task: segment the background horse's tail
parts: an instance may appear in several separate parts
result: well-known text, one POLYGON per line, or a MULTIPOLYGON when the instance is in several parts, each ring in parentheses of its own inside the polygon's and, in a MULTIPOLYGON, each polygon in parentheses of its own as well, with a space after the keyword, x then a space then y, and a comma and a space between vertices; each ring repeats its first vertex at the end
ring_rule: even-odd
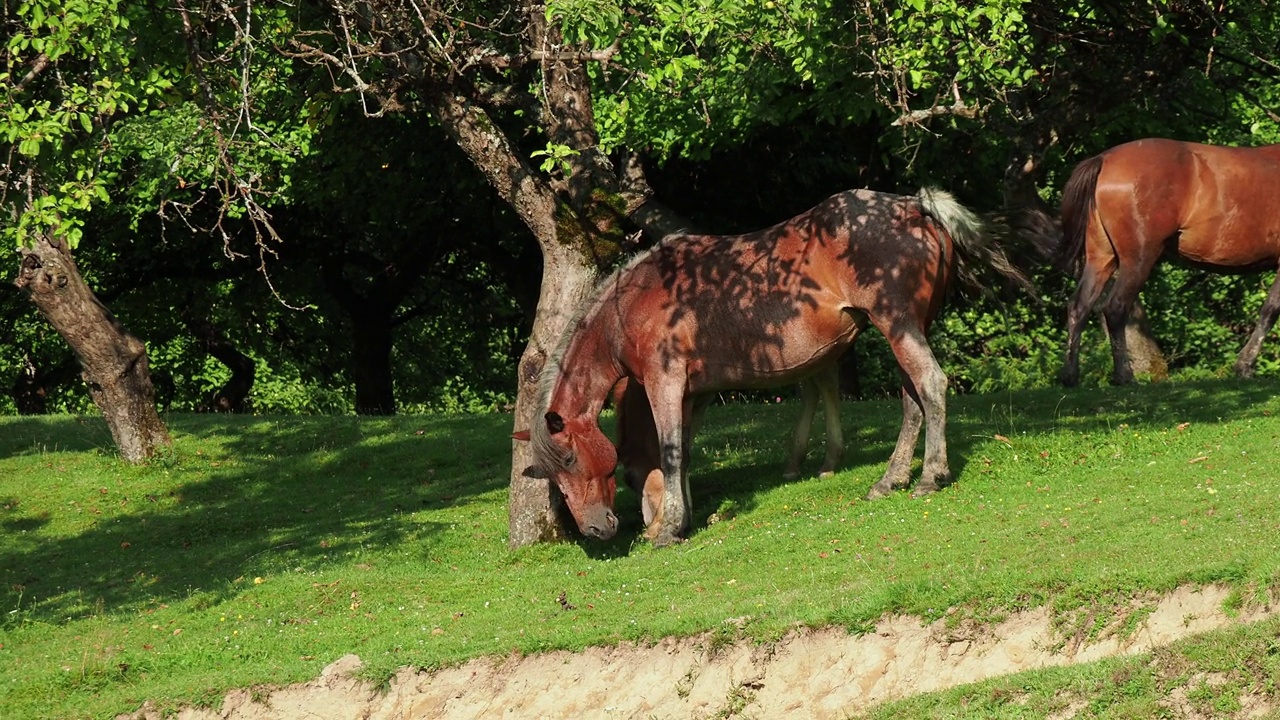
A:
POLYGON ((958 202, 950 193, 934 188, 923 188, 916 194, 923 212, 940 225, 952 239, 957 251, 957 273, 962 283, 985 292, 990 290, 991 283, 984 281, 983 277, 993 271, 1002 278, 1013 283, 1033 297, 1037 296, 1035 288, 1025 274, 1015 266, 1002 247, 997 244, 989 227, 979 216, 958 202))
POLYGON ((1054 257, 1054 265, 1077 277, 1084 251, 1085 238, 1088 219, 1096 207, 1095 191, 1103 163, 1103 155, 1099 154, 1085 160, 1077 165, 1064 188, 1061 206, 1062 228, 1062 241, 1054 257))

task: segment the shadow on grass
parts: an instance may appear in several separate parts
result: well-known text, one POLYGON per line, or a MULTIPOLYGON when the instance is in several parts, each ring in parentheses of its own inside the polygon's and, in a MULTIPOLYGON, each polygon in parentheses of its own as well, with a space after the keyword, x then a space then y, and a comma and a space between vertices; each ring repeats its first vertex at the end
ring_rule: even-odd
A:
MULTIPOLYGON (((997 434, 1012 435, 1066 432, 1087 435, 1113 432, 1125 426, 1133 430, 1167 430, 1182 423, 1213 424, 1228 420, 1266 417, 1280 410, 1272 401, 1280 394, 1280 378, 1237 379, 1229 378, 1084 389, 1049 389, 949 397, 947 439, 953 483, 964 481, 965 471, 978 446, 992 441, 997 434)), ((744 513, 753 510, 766 493, 789 483, 812 480, 822 452, 820 420, 816 421, 800 480, 784 480, 783 466, 797 404, 780 405, 729 405, 713 407, 695 444, 700 447, 690 471, 693 512, 691 535, 706 527, 709 518, 724 504, 744 513), (771 435, 778 439, 772 447, 756 449, 755 462, 748 466, 710 468, 707 455, 717 447, 743 445, 771 435)), ((843 403, 842 418, 846 449, 837 473, 859 468, 859 479, 845 489, 849 498, 862 498, 887 466, 902 420, 899 400, 843 403)), ((917 444, 912 482, 918 480, 924 443, 923 430, 917 444)))
MULTIPOLYGON (((509 417, 435 419, 416 427, 414 419, 301 418, 265 419, 174 416, 167 419, 180 444, 179 457, 156 461, 132 491, 127 468, 113 481, 93 479, 93 496, 53 511, 88 527, 59 538, 29 531, 48 521, 24 513, 0 515, 7 536, 0 552, 0 593, 9 594, 6 611, 19 605, 27 620, 59 622, 104 611, 135 611, 195 596, 215 603, 238 593, 246 577, 295 569, 321 567, 334 559, 406 546, 429 558, 452 525, 438 516, 474 513, 472 503, 491 509, 494 501, 478 497, 505 489, 510 456, 509 417), (155 481, 157 473, 176 479, 167 489, 155 481)), ((63 446, 97 447, 63 425, 44 420, 29 426, 22 422, 6 423, 6 443, 21 448, 33 445, 23 431, 54 432, 63 446)), ((16 498, 12 502, 21 511, 31 506, 16 498)), ((431 562, 423 562, 424 575, 433 572, 431 562)))
MULTIPOLYGON (((423 576, 440 571, 431 558, 457 540, 450 532, 484 536, 496 544, 505 541, 505 492, 510 460, 509 417, 421 418, 227 418, 208 416, 172 416, 167 419, 180 444, 180 456, 154 464, 148 477, 172 468, 174 483, 165 487, 148 478, 145 491, 130 490, 127 471, 64 514, 86 528, 52 539, 45 530, 50 520, 7 489, 0 520, 6 540, 0 548, 0 582, 6 611, 19 607, 27 619, 53 623, 104 611, 135 611, 190 598, 207 598, 212 604, 233 596, 257 574, 321 567, 335 559, 404 547, 423 559, 423 576)), ((953 474, 963 484, 967 459, 996 434, 1105 433, 1126 425, 1134 429, 1166 429, 1185 422, 1207 424, 1279 413, 1280 379, 1216 380, 1075 391, 1057 389, 950 398, 948 436, 953 474)), ((781 471, 796 404, 718 406, 709 414, 691 470, 694 535, 722 505, 749 513, 768 492, 785 484, 781 471)), ((860 499, 886 465, 901 422, 900 404, 893 402, 846 403, 843 416, 847 449, 840 472, 858 468, 857 479, 841 492, 860 499)), ((100 420, 78 417, 5 421, 0 458, 52 447, 74 452, 100 451, 108 437, 100 420)), ((585 555, 599 559, 626 556, 644 541, 638 499, 627 490, 619 490, 617 512, 622 523, 618 536, 606 543, 577 539, 585 555)), ((822 446, 815 437, 803 472, 815 473, 822 446)))

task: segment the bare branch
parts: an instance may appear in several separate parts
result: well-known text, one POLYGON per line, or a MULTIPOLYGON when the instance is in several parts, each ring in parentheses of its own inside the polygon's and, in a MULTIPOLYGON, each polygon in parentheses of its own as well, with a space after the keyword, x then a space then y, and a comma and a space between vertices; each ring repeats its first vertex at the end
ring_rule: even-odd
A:
POLYGON ((30 70, 16 85, 13 90, 15 94, 24 90, 25 87, 40 74, 51 65, 51 60, 47 54, 41 53, 34 61, 30 70))

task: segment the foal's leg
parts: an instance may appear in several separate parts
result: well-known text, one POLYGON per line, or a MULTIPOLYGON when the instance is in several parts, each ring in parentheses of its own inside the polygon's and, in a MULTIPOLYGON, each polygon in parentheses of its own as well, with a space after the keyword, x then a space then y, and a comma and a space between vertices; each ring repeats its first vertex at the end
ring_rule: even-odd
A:
POLYGON ((1258 322, 1248 341, 1240 352, 1234 368, 1238 376, 1247 378, 1253 376, 1257 357, 1264 339, 1271 329, 1280 313, 1280 272, 1278 272, 1262 308, 1258 322))

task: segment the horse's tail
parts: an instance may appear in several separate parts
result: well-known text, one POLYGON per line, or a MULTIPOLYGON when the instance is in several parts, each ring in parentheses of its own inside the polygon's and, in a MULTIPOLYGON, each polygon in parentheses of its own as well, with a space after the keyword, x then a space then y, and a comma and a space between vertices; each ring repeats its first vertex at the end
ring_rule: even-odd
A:
POLYGON ((1073 275, 1077 275, 1084 251, 1086 230, 1089 216, 1093 213, 1096 206, 1095 190, 1103 164, 1104 155, 1100 154, 1084 160, 1076 166, 1064 188, 1061 206, 1062 228, 1062 241, 1053 257, 1054 265, 1073 275))
POLYGON ((934 188, 923 188, 916 194, 923 213, 931 218, 950 236, 957 251, 957 274, 963 284, 987 292, 991 285, 983 280, 983 276, 993 271, 1005 280, 1010 281, 1033 297, 1037 295, 1035 287, 1023 272, 1015 266, 1005 251, 996 241, 988 225, 978 215, 961 204, 950 193, 934 188))

